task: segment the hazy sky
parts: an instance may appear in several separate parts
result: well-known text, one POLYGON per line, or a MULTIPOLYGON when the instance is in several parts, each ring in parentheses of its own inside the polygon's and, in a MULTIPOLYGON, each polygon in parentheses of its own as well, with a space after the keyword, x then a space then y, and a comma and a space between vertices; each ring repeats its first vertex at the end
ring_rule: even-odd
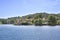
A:
POLYGON ((0 0, 0 18, 4 18, 16 16, 21 16, 34 13, 39 12, 47 12, 56 13, 60 12, 60 0, 0 0))

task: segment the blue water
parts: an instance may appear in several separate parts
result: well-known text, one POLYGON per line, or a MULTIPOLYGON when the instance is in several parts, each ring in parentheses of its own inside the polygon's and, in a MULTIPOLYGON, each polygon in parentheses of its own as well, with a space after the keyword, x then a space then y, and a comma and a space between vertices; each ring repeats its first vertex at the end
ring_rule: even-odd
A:
POLYGON ((0 40, 60 40, 60 26, 55 26, 54 27, 48 26, 20 26, 8 25, 0 25, 0 40))

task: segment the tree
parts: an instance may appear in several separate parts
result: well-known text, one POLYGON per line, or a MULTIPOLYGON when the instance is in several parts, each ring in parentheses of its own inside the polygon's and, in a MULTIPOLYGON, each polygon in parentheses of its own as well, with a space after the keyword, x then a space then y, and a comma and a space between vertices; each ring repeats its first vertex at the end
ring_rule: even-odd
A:
POLYGON ((38 15, 37 15, 34 17, 35 19, 42 18, 42 15, 40 14, 38 15))
POLYGON ((59 24, 60 26, 60 20, 57 20, 57 24, 59 24))
POLYGON ((48 17, 48 24, 51 25, 56 25, 57 24, 57 20, 55 16, 51 15, 49 16, 48 17))
POLYGON ((1 24, 2 24, 1 20, 0 23, 1 24))
POLYGON ((37 25, 42 25, 42 20, 40 19, 36 19, 35 21, 34 19, 34 24, 37 25))
POLYGON ((10 24, 14 24, 14 20, 10 20, 10 24))

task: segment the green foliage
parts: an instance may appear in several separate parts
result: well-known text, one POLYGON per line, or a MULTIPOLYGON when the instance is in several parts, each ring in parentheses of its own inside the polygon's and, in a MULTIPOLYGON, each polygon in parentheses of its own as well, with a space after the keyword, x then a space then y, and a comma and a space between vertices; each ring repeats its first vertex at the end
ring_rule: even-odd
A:
POLYGON ((16 17, 12 17, 7 19, 0 19, 0 24, 21 24, 19 23, 24 24, 32 24, 41 25, 47 23, 45 24, 49 23, 47 24, 52 25, 60 24, 60 13, 58 14, 49 14, 44 12, 42 13, 37 13, 24 16, 20 17, 21 16, 16 17), (46 18, 44 21, 43 18, 46 18), (19 18, 20 20, 18 23, 19 18), (56 20, 56 18, 57 18, 57 19, 56 20))
POLYGON ((2 24, 7 24, 7 20, 2 20, 2 22, 1 20, 2 24))
POLYGON ((30 19, 32 17, 30 16, 26 16, 27 19, 30 19))
POLYGON ((35 19, 42 18, 42 15, 38 14, 40 15, 37 15, 34 17, 35 19))
POLYGON ((60 20, 57 20, 57 24, 60 24, 60 20))
POLYGON ((37 25, 42 25, 42 20, 40 19, 36 19, 35 21, 34 19, 34 24, 37 25))
POLYGON ((29 23, 27 22, 22 22, 21 25, 29 25, 29 23))
POLYGON ((2 24, 1 20, 0 23, 1 24, 2 24))
POLYGON ((48 24, 51 25, 56 25, 57 21, 56 17, 52 15, 51 14, 48 18, 48 24))

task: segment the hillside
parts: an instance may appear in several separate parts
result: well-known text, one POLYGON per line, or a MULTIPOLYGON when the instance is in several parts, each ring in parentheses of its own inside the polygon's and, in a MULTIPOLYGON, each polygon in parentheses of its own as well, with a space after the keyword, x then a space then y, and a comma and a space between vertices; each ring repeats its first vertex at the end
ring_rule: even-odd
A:
POLYGON ((18 17, 12 17, 7 19, 0 19, 0 24, 35 24, 36 22, 35 21, 38 21, 37 24, 38 24, 38 22, 40 22, 41 23, 40 21, 43 20, 42 22, 42 24, 47 24, 48 23, 48 18, 50 15, 55 16, 58 23, 60 24, 60 13, 57 14, 49 14, 49 13, 45 13, 44 11, 43 13, 34 13, 34 14, 29 14, 30 15, 22 16, 21 18, 19 15, 18 17), (40 20, 40 21, 39 21, 40 20))

